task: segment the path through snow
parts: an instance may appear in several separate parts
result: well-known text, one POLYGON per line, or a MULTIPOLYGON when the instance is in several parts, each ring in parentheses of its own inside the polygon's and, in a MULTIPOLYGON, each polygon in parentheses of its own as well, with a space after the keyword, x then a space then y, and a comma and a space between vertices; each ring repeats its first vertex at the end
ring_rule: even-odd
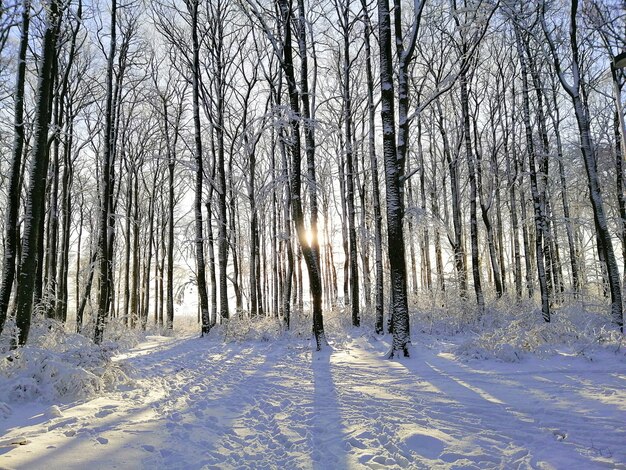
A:
POLYGON ((393 361, 383 359, 388 343, 363 336, 325 353, 313 353, 304 342, 221 344, 197 338, 175 339, 152 337, 130 353, 117 358, 135 370, 136 386, 81 403, 59 405, 59 410, 41 405, 16 406, 12 415, 0 422, 0 467, 19 469, 174 469, 227 468, 255 469, 432 468, 552 468, 559 469, 626 468, 626 375, 621 361, 606 359, 597 363, 573 356, 509 364, 492 361, 461 363, 451 355, 415 347, 413 358, 393 361))

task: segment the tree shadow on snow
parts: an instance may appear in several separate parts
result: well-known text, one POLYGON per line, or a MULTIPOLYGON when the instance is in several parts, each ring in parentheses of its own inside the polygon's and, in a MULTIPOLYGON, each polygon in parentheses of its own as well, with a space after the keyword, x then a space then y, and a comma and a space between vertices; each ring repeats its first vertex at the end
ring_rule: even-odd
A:
POLYGON ((332 349, 328 347, 320 351, 314 352, 312 356, 312 366, 314 383, 313 400, 313 412, 311 450, 311 456, 314 469, 347 468, 345 442, 345 432, 343 428, 338 395, 331 372, 331 361, 332 349))
POLYGON ((599 432, 610 433, 619 430, 619 417, 603 416, 605 410, 598 410, 585 397, 577 396, 575 402, 566 403, 567 399, 557 400, 561 387, 555 386, 547 393, 545 382, 529 377, 522 378, 518 373, 508 375, 475 369, 446 357, 430 356, 398 362, 420 381, 431 386, 441 395, 446 395, 455 402, 455 406, 448 406, 444 413, 427 410, 432 424, 458 438, 473 436, 475 445, 485 445, 484 453, 492 454, 504 465, 528 463, 533 467, 547 464, 566 467, 568 462, 573 466, 582 465, 592 467, 602 463, 616 462, 610 452, 594 448, 593 441, 587 434, 584 422, 595 420, 599 432), (508 460, 513 457, 498 453, 496 448, 488 443, 500 441, 524 458, 508 460))

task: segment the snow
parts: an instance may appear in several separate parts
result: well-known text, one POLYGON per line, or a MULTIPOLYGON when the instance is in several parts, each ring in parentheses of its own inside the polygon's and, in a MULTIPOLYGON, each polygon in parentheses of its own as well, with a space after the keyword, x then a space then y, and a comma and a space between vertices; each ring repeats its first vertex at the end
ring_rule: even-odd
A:
MULTIPOLYGON (((37 375, 41 367, 29 362, 0 386, 0 468, 65 469, 157 468, 162 469, 238 468, 271 469, 414 468, 471 469, 506 468, 626 468, 626 359, 624 348, 604 338, 608 346, 587 344, 582 354, 576 343, 548 337, 542 345, 516 342, 522 335, 512 334, 511 344, 503 342, 498 325, 477 333, 443 335, 433 323, 428 333, 415 330, 411 358, 385 360, 391 338, 372 335, 368 330, 345 327, 330 348, 314 353, 311 338, 293 333, 255 335, 253 326, 237 337, 216 327, 206 339, 185 333, 175 337, 152 335, 130 349, 121 348, 103 365, 99 360, 84 369, 102 382, 116 376, 115 382, 78 394, 70 387, 55 387, 52 375, 37 375), (31 379, 42 396, 7 396, 8 384, 31 379), (500 345, 472 355, 487 338, 500 345)), ((59 360, 67 365, 59 373, 68 380, 85 362, 59 360)), ((64 352, 52 351, 49 356, 77 357, 67 345, 64 352)), ((95 349, 80 344, 81 357, 94 357, 95 349)), ((341 325, 331 318, 326 327, 338 331, 341 325)), ((518 329, 530 329, 515 319, 518 329)), ((553 330, 568 329, 555 324, 553 330)), ((31 346, 19 351, 23 356, 31 346)))

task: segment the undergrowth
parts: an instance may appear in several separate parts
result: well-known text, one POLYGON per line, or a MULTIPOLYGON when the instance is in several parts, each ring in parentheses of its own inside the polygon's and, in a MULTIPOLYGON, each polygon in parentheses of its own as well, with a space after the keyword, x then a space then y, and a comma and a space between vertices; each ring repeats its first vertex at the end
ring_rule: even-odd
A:
MULTIPOLYGON (((518 303, 507 297, 491 304, 481 313, 470 302, 448 301, 444 304, 434 297, 412 298, 414 306, 410 309, 413 343, 454 354, 462 360, 494 359, 507 362, 517 362, 529 356, 548 357, 559 355, 574 355, 593 360, 600 351, 611 351, 626 357, 626 345, 622 346, 624 337, 611 321, 608 307, 600 302, 571 302, 555 309, 550 323, 545 322, 536 306, 529 301, 518 303)), ((96 346, 91 339, 94 324, 86 322, 81 335, 72 331, 73 327, 38 315, 34 319, 27 345, 13 350, 9 347, 16 334, 15 324, 9 320, 0 339, 0 416, 6 414, 6 402, 41 400, 46 402, 87 398, 132 381, 122 363, 111 360, 113 356, 131 348, 150 335, 199 335, 199 326, 196 317, 184 316, 176 318, 174 333, 149 323, 145 329, 130 329, 120 320, 108 321, 104 343, 96 346)), ((311 313, 293 311, 289 330, 280 318, 262 316, 253 318, 240 314, 213 328, 207 340, 229 342, 276 341, 312 343, 311 313)), ((325 332, 333 347, 346 347, 354 337, 374 337, 374 309, 364 309, 361 314, 361 328, 353 328, 349 308, 337 307, 324 312, 325 332)))

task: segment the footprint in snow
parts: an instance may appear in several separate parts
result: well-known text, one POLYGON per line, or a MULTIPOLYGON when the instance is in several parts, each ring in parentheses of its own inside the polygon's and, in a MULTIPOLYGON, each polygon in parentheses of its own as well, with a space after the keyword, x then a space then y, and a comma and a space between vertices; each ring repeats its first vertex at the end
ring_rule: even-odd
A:
POLYGON ((351 450, 351 448, 367 449, 367 447, 369 447, 359 440, 353 437, 347 441, 347 450, 351 450))
POLYGON ((109 440, 107 438, 101 437, 97 437, 96 440, 99 443, 103 445, 105 445, 109 443, 109 440))
POLYGON ((79 420, 75 417, 71 418, 70 418, 56 422, 52 424, 47 427, 48 432, 52 431, 52 430, 64 427, 66 427, 77 422, 79 420))
POLYGON ((98 418, 102 418, 107 416, 111 414, 115 411, 115 408, 105 408, 107 409, 103 409, 95 414, 95 417, 98 418))
POLYGON ((416 453, 429 459, 435 459, 441 454, 445 446, 443 442, 435 437, 424 434, 414 433, 404 439, 404 444, 411 450, 416 453))

